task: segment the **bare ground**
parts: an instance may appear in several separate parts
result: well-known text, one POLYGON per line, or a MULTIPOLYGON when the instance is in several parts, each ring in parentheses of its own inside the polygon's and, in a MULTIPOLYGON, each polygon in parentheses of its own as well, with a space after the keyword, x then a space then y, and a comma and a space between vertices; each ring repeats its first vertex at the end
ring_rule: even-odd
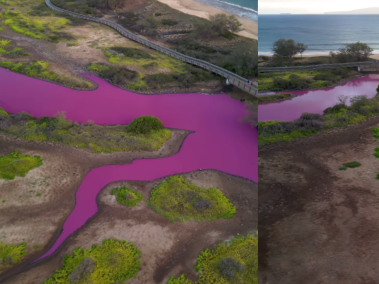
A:
POLYGON ((0 155, 7 155, 12 152, 18 151, 25 155, 39 155, 43 160, 43 165, 30 171, 25 177, 17 177, 13 180, 7 181, 0 178, 0 200, 5 200, 5 203, 0 203, 0 241, 9 244, 19 243, 24 241, 28 243, 27 256, 18 266, 22 266, 43 253, 52 243, 59 233, 64 221, 75 206, 75 193, 85 176, 91 169, 110 164, 124 164, 129 163, 138 158, 157 158, 170 156, 178 152, 184 140, 191 132, 183 130, 172 130, 172 137, 158 150, 154 152, 119 152, 111 154, 93 154, 89 151, 56 143, 27 141, 0 132, 0 155), (34 250, 33 245, 38 245, 40 249, 34 250), (37 196, 38 192, 42 196, 37 196))
POLYGON ((149 199, 151 189, 166 179, 164 178, 150 182, 146 181, 122 181, 109 184, 98 195, 99 212, 64 242, 58 251, 50 257, 9 279, 3 283, 33 284, 42 282, 62 266, 62 258, 77 247, 90 248, 92 244, 101 244, 102 240, 110 238, 121 239, 134 243, 141 252, 141 268, 137 277, 127 281, 131 284, 137 284, 166 283, 169 278, 174 275, 178 276, 182 273, 195 280, 198 276, 193 267, 200 252, 205 249, 214 247, 219 240, 224 241, 232 238, 238 234, 253 233, 257 228, 257 185, 248 180, 216 171, 209 170, 186 173, 184 175, 190 182, 202 187, 219 187, 223 192, 237 207, 237 214, 231 219, 221 219, 214 222, 181 222, 172 223, 165 218, 155 213, 144 201, 132 208, 121 205, 116 202, 115 197, 110 195, 111 189, 122 185, 129 186, 143 193, 145 199, 149 199))
POLYGON ((374 150, 379 144, 372 136, 371 128, 379 126, 379 115, 362 123, 341 129, 321 132, 315 135, 289 143, 282 143, 261 147, 259 153, 259 251, 259 284, 291 284, 295 283, 310 284, 354 284, 358 283, 371 284, 378 283, 379 271, 377 264, 378 255, 379 219, 379 181, 375 178, 379 171, 379 159, 373 156, 374 150), (338 170, 343 164, 357 160, 363 166, 345 171, 338 170))

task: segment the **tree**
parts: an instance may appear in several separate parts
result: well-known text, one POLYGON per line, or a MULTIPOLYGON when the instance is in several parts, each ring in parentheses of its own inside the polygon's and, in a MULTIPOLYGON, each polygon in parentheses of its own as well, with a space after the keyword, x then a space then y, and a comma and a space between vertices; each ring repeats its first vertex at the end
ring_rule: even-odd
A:
POLYGON ((282 38, 274 42, 272 51, 273 51, 275 56, 292 58, 292 57, 298 53, 298 47, 296 43, 293 39, 289 39, 287 40, 282 38))
POLYGON ((308 46, 302 43, 297 43, 297 46, 296 44, 298 52, 301 54, 301 58, 302 57, 302 53, 308 48, 308 46))
POLYGON ((341 48, 339 48, 338 53, 330 52, 331 57, 333 57, 337 58, 339 62, 363 61, 367 60, 372 53, 373 49, 368 45, 365 43, 359 42, 355 42, 357 43, 346 44, 341 48))
POLYGON ((234 15, 227 16, 226 14, 220 13, 221 14, 217 14, 210 17, 210 20, 212 24, 212 30, 213 30, 219 35, 223 35, 228 33, 228 31, 235 33, 241 31, 241 27, 242 25, 234 15))

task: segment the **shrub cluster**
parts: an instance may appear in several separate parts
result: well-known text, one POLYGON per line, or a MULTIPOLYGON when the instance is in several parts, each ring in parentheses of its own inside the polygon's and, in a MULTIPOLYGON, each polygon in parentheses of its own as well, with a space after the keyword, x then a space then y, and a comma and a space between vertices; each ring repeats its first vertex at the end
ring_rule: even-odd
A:
MULTIPOLYGON (((100 152, 111 153, 117 151, 130 151, 134 152, 141 151, 154 151, 160 148, 164 142, 168 140, 171 136, 171 132, 167 129, 161 128, 146 134, 127 133, 124 125, 111 126, 95 125, 93 123, 81 124, 71 122, 59 117, 41 117, 37 119, 25 113, 7 115, 0 115, 0 129, 10 134, 29 140, 59 142, 68 145, 90 150, 95 153, 102 153, 100 152)), ((157 129, 156 124, 153 124, 154 129, 157 129)))
POLYGON ((116 282, 123 283, 127 280, 136 276, 140 267, 140 261, 139 256, 141 253, 134 245, 123 240, 119 241, 112 239, 103 240, 102 245, 94 245, 88 250, 82 248, 74 249, 72 255, 68 255, 63 258, 63 267, 55 271, 51 277, 43 282, 44 284, 63 283, 82 283, 105 284, 112 284, 116 282))
POLYGON ((104 79, 116 85, 126 86, 129 82, 133 80, 137 77, 137 73, 128 69, 128 68, 121 66, 114 66, 101 63, 93 63, 86 67, 90 70, 93 71, 98 72, 99 76, 104 79))
POLYGON ((129 187, 124 186, 122 187, 116 188, 111 191, 111 195, 116 195, 116 199, 118 203, 123 204, 130 207, 136 206, 143 199, 143 195, 140 193, 129 188, 129 187))
POLYGON ((152 206, 155 211, 173 222, 177 220, 183 221, 193 219, 197 221, 205 220, 212 221, 221 218, 230 218, 234 216, 236 212, 236 208, 230 201, 219 189, 214 188, 204 189, 191 184, 182 176, 171 176, 166 181, 155 187, 151 193, 151 197, 149 201, 149 205, 152 206))
POLYGON ((318 132, 319 130, 345 126, 350 124, 354 124, 362 121, 374 115, 379 114, 379 95, 369 99, 364 95, 359 95, 350 98, 350 106, 345 105, 347 97, 340 97, 340 102, 334 106, 324 109, 324 115, 303 113, 301 117, 294 121, 286 122, 276 121, 258 122, 258 137, 259 145, 271 144, 280 141, 291 141, 296 138, 310 135, 310 134, 318 132))
POLYGON ((38 156, 31 157, 30 155, 23 155, 19 152, 13 152, 6 156, 0 156, 0 178, 7 180, 13 180, 17 176, 24 177, 30 170, 38 167, 42 165, 42 159, 38 156))
POLYGON ((27 243, 25 242, 24 242, 19 245, 6 245, 2 242, 0 242, 0 273, 3 269, 18 263, 27 253, 26 252, 27 243))
POLYGON ((135 134, 148 134, 152 132, 161 130, 163 127, 163 122, 162 122, 157 118, 153 116, 143 116, 141 117, 135 118, 127 127, 127 132, 135 134))
POLYGON ((340 166, 339 170, 346 170, 348 168, 355 168, 361 166, 361 163, 360 163, 356 161, 352 162, 345 163, 341 168, 340 166))
POLYGON ((199 279, 196 281, 192 281, 187 279, 184 274, 178 278, 172 277, 169 279, 168 284, 205 284, 212 283, 239 284, 243 283, 256 284, 258 283, 258 239, 257 235, 249 235, 245 236, 239 236, 223 244, 218 244, 216 248, 212 249, 207 249, 201 253, 197 260, 195 268, 199 273, 199 279))

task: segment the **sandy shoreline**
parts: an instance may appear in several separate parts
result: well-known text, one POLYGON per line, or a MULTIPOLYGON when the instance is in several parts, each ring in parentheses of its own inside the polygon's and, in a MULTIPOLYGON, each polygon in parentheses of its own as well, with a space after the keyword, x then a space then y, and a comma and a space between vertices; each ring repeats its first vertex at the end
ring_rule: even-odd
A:
MULTIPOLYGON (((166 4, 175 9, 187 14, 194 15, 203 18, 209 19, 210 16, 215 14, 222 13, 231 14, 207 4, 194 0, 157 0, 160 2, 166 4)), ((244 30, 238 33, 239 35, 254 39, 258 39, 258 22, 253 21, 248 19, 237 16, 238 19, 243 25, 244 30)))

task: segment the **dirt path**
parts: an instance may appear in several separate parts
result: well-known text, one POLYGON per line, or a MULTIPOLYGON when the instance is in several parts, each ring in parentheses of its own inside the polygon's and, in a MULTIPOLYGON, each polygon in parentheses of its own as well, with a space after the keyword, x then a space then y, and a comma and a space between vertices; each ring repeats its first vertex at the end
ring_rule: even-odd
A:
POLYGON ((0 241, 11 244, 25 241, 28 245, 27 250, 28 255, 15 269, 19 269, 46 251, 59 234, 63 223, 75 205, 75 192, 88 172, 92 169, 106 165, 113 165, 131 163, 134 159, 143 158, 158 158, 171 156, 179 151, 184 140, 191 131, 172 130, 172 137, 158 150, 154 152, 142 152, 132 153, 122 152, 110 154, 94 154, 85 150, 56 143, 27 141, 0 133, 0 155, 6 155, 17 150, 23 154, 38 155, 43 159, 43 165, 31 171, 23 178, 19 177, 10 181, 0 180, 0 199, 7 201, 0 204, 0 241), (33 249, 34 245, 39 245, 39 249, 33 249), (38 192, 42 196, 37 196, 38 192))
POLYGON ((379 253, 377 248, 379 233, 379 181, 375 178, 379 171, 379 159, 373 156, 374 150, 379 144, 372 136, 371 128, 379 126, 379 115, 365 122, 345 128, 328 131, 324 131, 304 139, 300 139, 292 143, 281 143, 260 148, 259 155, 259 270, 259 284, 275 283, 288 284, 298 283, 307 284, 351 284, 362 283, 371 284, 378 283, 379 271, 376 265, 379 253), (339 170, 343 163, 357 161, 361 163, 361 167, 344 171, 339 170))

